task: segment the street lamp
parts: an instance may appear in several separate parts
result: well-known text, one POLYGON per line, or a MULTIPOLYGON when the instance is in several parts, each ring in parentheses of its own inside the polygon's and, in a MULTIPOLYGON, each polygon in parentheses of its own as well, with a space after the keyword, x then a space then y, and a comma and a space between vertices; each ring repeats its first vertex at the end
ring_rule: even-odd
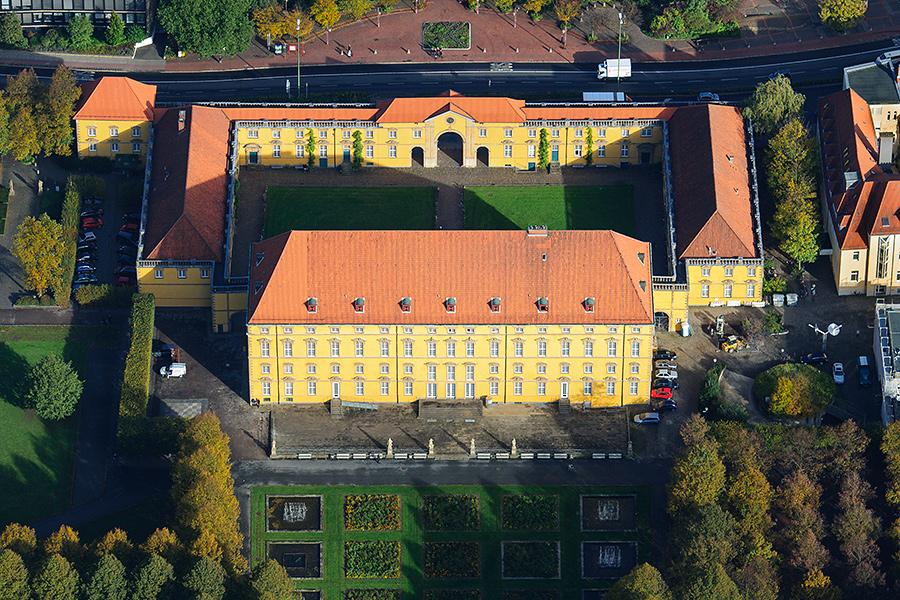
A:
MULTIPOLYGON (((295 46, 295 50, 297 55, 297 81, 298 99, 299 101, 301 88, 300 83, 300 48, 295 46)), ((297 36, 297 42, 299 45, 300 39, 299 40, 300 31, 300 27, 301 21, 299 18, 296 20, 297 36)))
POLYGON ((621 12, 618 13, 619 24, 618 47, 617 79, 616 96, 616 102, 618 99, 618 95, 621 76, 621 52, 622 36, 623 16, 621 12))

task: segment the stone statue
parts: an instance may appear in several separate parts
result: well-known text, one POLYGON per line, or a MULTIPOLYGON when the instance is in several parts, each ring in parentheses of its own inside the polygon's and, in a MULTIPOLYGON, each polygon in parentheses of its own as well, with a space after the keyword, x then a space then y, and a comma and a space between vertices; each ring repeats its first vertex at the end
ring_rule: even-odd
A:
POLYGON ((387 450, 386 454, 387 458, 393 458, 393 443, 392 438, 389 438, 387 446, 387 450))
POLYGON ((515 438, 513 438, 512 441, 510 454, 513 458, 517 456, 518 453, 517 448, 517 443, 515 438))
POLYGON ((434 445, 433 438, 430 438, 428 444, 428 455, 433 458, 435 454, 435 450, 434 445))
POLYGON ((475 444, 475 440, 473 437, 470 442, 470 456, 474 457, 476 453, 475 444))

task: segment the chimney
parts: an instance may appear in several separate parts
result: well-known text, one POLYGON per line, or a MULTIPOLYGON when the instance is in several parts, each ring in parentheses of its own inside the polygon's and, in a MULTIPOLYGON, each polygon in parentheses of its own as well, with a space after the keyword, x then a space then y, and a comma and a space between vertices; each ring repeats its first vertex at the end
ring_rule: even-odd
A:
POLYGON ((181 109, 178 112, 178 131, 180 132, 184 130, 185 127, 186 111, 187 110, 181 109))
POLYGON ((546 237, 548 234, 548 225, 529 225, 527 231, 527 235, 530 237, 546 237))

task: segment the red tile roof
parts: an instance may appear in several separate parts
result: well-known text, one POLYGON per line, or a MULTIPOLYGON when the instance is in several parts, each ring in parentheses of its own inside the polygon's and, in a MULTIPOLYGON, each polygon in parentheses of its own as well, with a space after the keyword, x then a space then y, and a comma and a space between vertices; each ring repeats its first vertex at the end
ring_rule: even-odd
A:
POLYGON ((156 125, 150 191, 150 198, 147 230, 144 237, 144 258, 150 260, 201 260, 222 261, 224 256, 224 236, 227 187, 228 146, 230 121, 220 109, 192 106, 183 109, 169 109, 156 125), (179 110, 185 113, 184 129, 179 128, 179 110))
POLYGON ((669 122, 671 145, 671 161, 677 252, 678 258, 741 257, 756 257, 744 123, 737 108, 708 104, 707 105, 679 108, 669 122))
POLYGON ((463 116, 470 118, 479 123, 520 123, 526 120, 523 109, 525 104, 523 100, 500 97, 466 97, 450 90, 436 97, 420 98, 398 98, 377 102, 378 112, 374 120, 379 123, 422 123, 428 119, 448 111, 453 111, 463 116))
POLYGON ((114 77, 106 76, 81 85, 82 94, 76 106, 75 120, 94 119, 94 120, 153 121, 156 86, 141 83, 126 77, 114 77))
POLYGON ((652 323, 650 244, 610 231, 551 231, 545 236, 533 236, 524 231, 292 231, 252 245, 251 256, 249 323, 464 323, 468 324, 555 323, 652 323), (586 297, 596 297, 595 313, 586 313, 582 305, 586 297), (443 302, 449 297, 457 298, 457 312, 448 313, 443 302), (549 312, 538 312, 536 304, 541 296, 549 299, 549 312), (494 314, 487 306, 493 297, 501 298, 501 310, 494 314), (401 312, 399 304, 403 297, 412 298, 411 312, 401 312), (310 297, 317 298, 317 312, 309 313, 305 304, 310 297), (354 299, 365 298, 365 312, 354 311, 354 299))
POLYGON ((566 120, 603 120, 614 119, 629 120, 668 119, 676 112, 676 108, 642 106, 638 107, 622 106, 546 106, 530 105, 523 108, 528 121, 549 120, 555 121, 566 120))

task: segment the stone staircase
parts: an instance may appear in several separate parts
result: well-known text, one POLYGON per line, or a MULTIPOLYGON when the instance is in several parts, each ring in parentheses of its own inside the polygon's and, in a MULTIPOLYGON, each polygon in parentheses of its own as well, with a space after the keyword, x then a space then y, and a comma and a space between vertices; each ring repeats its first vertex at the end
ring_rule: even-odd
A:
POLYGON ((549 173, 552 174, 557 174, 561 173, 561 167, 559 161, 549 162, 549 173))
POLYGON ((570 398, 560 398, 558 403, 558 407, 559 415, 564 418, 571 416, 572 411, 570 402, 570 398))

